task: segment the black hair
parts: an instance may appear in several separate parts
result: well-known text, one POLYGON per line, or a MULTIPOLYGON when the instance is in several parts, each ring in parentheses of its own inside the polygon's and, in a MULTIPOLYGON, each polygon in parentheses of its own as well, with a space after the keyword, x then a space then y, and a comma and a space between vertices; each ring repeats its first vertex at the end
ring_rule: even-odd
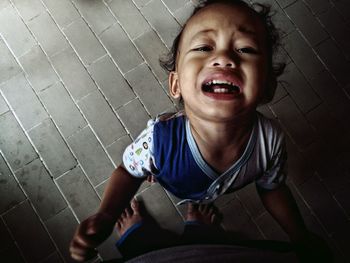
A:
MULTIPOLYGON (((271 10, 271 6, 259 3, 249 4, 242 0, 199 0, 194 10, 188 19, 187 22, 200 10, 212 4, 221 3, 244 7, 253 12, 262 22, 265 27, 268 59, 268 82, 264 96, 259 104, 266 104, 272 100, 277 86, 277 78, 283 74, 286 64, 283 62, 275 63, 274 58, 280 45, 280 32, 275 26, 272 21, 272 17, 274 14, 271 10)), ((181 30, 173 42, 173 44, 169 53, 160 59, 160 64, 167 72, 175 71, 177 55, 180 42, 183 32, 186 27, 187 23, 181 28, 181 30)))

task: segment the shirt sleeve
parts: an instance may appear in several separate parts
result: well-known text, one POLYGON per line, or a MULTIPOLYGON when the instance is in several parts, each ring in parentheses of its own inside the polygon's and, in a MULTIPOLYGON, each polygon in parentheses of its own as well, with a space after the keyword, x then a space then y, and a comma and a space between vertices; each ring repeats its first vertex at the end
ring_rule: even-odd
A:
POLYGON ((131 175, 135 177, 142 178, 146 177, 150 175, 155 175, 156 169, 154 162, 153 145, 153 132, 156 121, 150 119, 147 124, 147 128, 141 132, 134 142, 127 147, 124 152, 123 157, 123 163, 126 169, 131 175))
POLYGON ((287 174, 287 155, 285 139, 282 133, 279 138, 276 140, 277 142, 274 148, 275 150, 271 158, 268 162, 267 168, 261 177, 258 179, 256 181, 257 186, 267 190, 271 190, 276 189, 281 185, 285 183, 286 178, 287 174))

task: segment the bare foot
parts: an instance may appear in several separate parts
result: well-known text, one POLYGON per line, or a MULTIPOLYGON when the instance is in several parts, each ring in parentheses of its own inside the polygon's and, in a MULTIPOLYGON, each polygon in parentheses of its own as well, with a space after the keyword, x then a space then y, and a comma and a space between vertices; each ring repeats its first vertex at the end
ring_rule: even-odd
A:
POLYGON ((117 221, 116 226, 118 232, 120 236, 124 234, 130 227, 142 221, 144 219, 143 218, 140 213, 140 204, 136 199, 132 199, 131 203, 130 204, 131 210, 129 207, 124 210, 120 217, 117 221))
POLYGON ((202 224, 212 225, 220 223, 219 222, 219 215, 217 209, 211 204, 202 204, 198 205, 198 204, 189 203, 187 209, 186 221, 194 221, 198 222, 202 224))

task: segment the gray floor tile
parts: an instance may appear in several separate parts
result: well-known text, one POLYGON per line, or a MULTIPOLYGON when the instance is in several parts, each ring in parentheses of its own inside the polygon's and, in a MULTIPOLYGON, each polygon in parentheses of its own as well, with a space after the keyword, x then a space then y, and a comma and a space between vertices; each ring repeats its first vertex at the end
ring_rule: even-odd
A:
POLYGON ((348 113, 350 110, 349 98, 346 95, 343 89, 340 88, 336 82, 332 77, 328 71, 324 71, 319 74, 316 78, 312 79, 310 83, 313 88, 324 102, 328 105, 331 112, 334 112, 338 119, 341 120, 347 121, 349 115, 348 113))
MULTIPOLYGON (((80 167, 77 167, 61 177, 56 180, 61 190, 62 191, 78 219, 81 221, 85 219, 89 216, 97 212, 98 207, 100 202, 98 197, 96 193, 86 177, 82 171, 80 167), (77 188, 80 191, 76 191, 77 188)), ((69 223, 72 224, 72 222, 69 223)))
POLYGON ((13 242, 13 240, 11 236, 10 235, 9 231, 2 220, 0 222, 0 240, 1 250, 4 250, 10 248, 13 242))
POLYGON ((84 18, 92 28, 94 32, 98 35, 106 29, 115 23, 116 23, 116 20, 103 2, 104 1, 93 1, 77 0, 73 0, 73 2, 80 12, 84 18))
POLYGON ((323 103, 308 113, 306 116, 309 121, 314 127, 320 136, 322 136, 325 141, 329 141, 330 143, 334 143, 334 138, 336 138, 340 136, 345 132, 340 122, 339 122, 335 119, 331 113, 331 110, 323 103))
POLYGON ((110 155, 116 166, 119 166, 121 163, 122 165, 122 155, 125 149, 132 141, 128 135, 125 135, 120 138, 107 147, 107 151, 109 155, 110 155))
POLYGON ((17 11, 10 5, 0 11, 0 32, 2 36, 6 41, 15 55, 17 57, 23 54, 27 51, 31 49, 36 43, 36 42, 24 23, 19 16, 17 11))
POLYGON ((135 95, 134 93, 117 68, 111 60, 109 56, 105 56, 105 57, 97 61, 89 66, 88 70, 108 101, 114 109, 117 109, 128 102, 134 99, 135 95))
POLYGON ((94 61, 106 54, 105 50, 95 36, 86 23, 83 19, 77 19, 67 27, 64 30, 64 32, 77 53, 85 65, 90 65, 94 61))
POLYGON ((296 103, 303 113, 306 113, 321 103, 321 101, 319 97, 314 91, 308 83, 304 77, 297 68, 294 63, 290 63, 286 68, 284 75, 280 77, 284 84, 283 85, 293 99, 296 103))
POLYGON ((55 251, 53 244, 48 235, 46 231, 32 208, 28 202, 24 202, 8 213, 4 215, 4 219, 24 257, 27 262, 38 262, 46 257, 55 251), (25 225, 23 220, 25 217, 25 225))
POLYGON ((64 137, 68 137, 80 129, 86 126, 87 124, 79 110, 66 90, 60 82, 38 94, 41 100, 49 112, 58 128, 62 133, 64 137))
MULTIPOLYGON (((0 214, 17 205, 26 199, 26 197, 20 188, 15 179, 4 160, 0 154, 0 214)), ((0 242, 1 248, 6 247, 3 245, 4 239, 4 235, 0 234, 0 242)), ((0 232, 3 233, 2 229, 0 232)))
POLYGON ((54 0, 42 0, 42 1, 45 5, 49 11, 55 21, 61 28, 65 27, 78 18, 81 17, 77 10, 74 6, 70 0, 62 0, 58 1, 54 0))
POLYGON ((0 2, 0 10, 9 6, 10 4, 9 0, 4 0, 0 2))
POLYGON ((40 159, 36 159, 36 160, 25 166, 16 172, 15 175, 19 182, 22 186, 24 190, 32 202, 40 217, 44 220, 46 220, 50 218, 66 207, 67 205, 54 182, 41 162, 40 159))
POLYGON ((0 83, 1 83, 20 73, 22 71, 20 67, 11 53, 2 39, 0 39, 0 57, 2 58, 0 61, 0 83))
POLYGON ((293 4, 287 7, 285 10, 288 16, 289 16, 299 29, 311 45, 313 46, 319 43, 328 38, 328 34, 324 30, 320 23, 316 18, 306 6, 303 1, 298 1, 293 4))
POLYGON ((350 14, 349 16, 350 10, 350 5, 349 1, 345 0, 336 0, 338 1, 333 1, 334 4, 338 10, 342 15, 349 23, 350 20, 350 14))
POLYGON ((350 81, 350 73, 349 75, 350 62, 346 60, 342 53, 341 52, 332 39, 328 39, 320 44, 320 45, 316 47, 316 50, 318 54, 324 63, 326 64, 330 71, 341 85, 345 85, 349 83, 350 81))
POLYGON ((102 95, 99 91, 95 91, 82 99, 78 104, 98 138, 99 138, 104 146, 109 145, 122 136, 126 134, 126 132, 124 128, 115 114, 102 95))
POLYGON ((114 169, 112 163, 104 151, 102 147, 93 133, 89 127, 86 127, 80 131, 69 138, 68 137, 68 142, 82 167, 94 186, 98 185, 100 183, 109 177, 114 169))
POLYGON ((5 157, 10 166, 14 171, 22 167, 26 164, 34 160, 38 156, 15 118, 11 111, 0 116, 0 131, 1 129, 0 138, 0 148, 2 153, 5 157))
POLYGON ((105 188, 107 185, 109 179, 108 179, 99 185, 95 187, 95 189, 100 199, 102 199, 105 189, 105 188))
POLYGON ((74 217, 70 209, 68 207, 63 210, 55 216, 45 222, 45 226, 46 225, 50 234, 62 255, 63 255, 65 262, 70 263, 76 262, 71 258, 68 247, 69 249, 70 242, 78 225, 77 221, 74 217))
POLYGON ((276 0, 281 7, 284 8, 290 5, 297 0, 276 0))
POLYGON ((329 9, 324 13, 318 16, 321 22, 325 27, 328 32, 330 32, 330 35, 333 36, 336 41, 340 46, 341 48, 341 52, 342 52, 346 55, 348 60, 350 59, 350 37, 349 39, 350 32, 350 28, 348 23, 343 19, 338 11, 334 7, 329 9))
POLYGON ((157 32, 168 48, 172 46, 173 41, 179 32, 180 30, 180 26, 162 3, 160 0, 153 0, 140 10, 146 18, 157 32))
POLYGON ((37 16, 41 13, 45 11, 45 9, 40 0, 33 0, 29 2, 25 0, 13 0, 13 2, 20 14, 25 21, 29 20, 37 16))
POLYGON ((234 199, 223 208, 220 209, 220 211, 223 215, 222 225, 225 230, 232 233, 235 237, 239 238, 258 239, 262 239, 261 233, 259 231, 257 227, 244 209, 240 202, 236 199, 234 199))
POLYGON ((164 0, 163 2, 172 13, 176 11, 181 8, 183 8, 188 1, 189 0, 164 0))
POLYGON ((293 183, 298 186, 299 185, 300 185, 306 181, 311 177, 313 176, 314 171, 312 166, 310 160, 306 158, 307 154, 304 154, 298 150, 298 148, 287 136, 287 141, 286 139, 287 144, 288 158, 287 162, 288 172, 288 177, 292 179, 293 183))
POLYGON ((133 0, 133 1, 135 4, 139 9, 148 4, 151 0, 133 0))
POLYGON ((0 115, 1 115, 6 112, 9 111, 8 105, 7 104, 3 97, 2 97, 0 93, 0 115))
POLYGON ((77 165, 76 161, 63 139, 59 133, 51 119, 48 119, 28 132, 28 134, 37 150, 40 156, 48 167, 48 169, 53 177, 56 177, 71 169, 77 165))
POLYGON ((26 262, 23 257, 17 246, 16 247, 15 243, 10 243, 8 248, 5 249, 0 251, 0 255, 1 259, 5 262, 21 263, 25 263, 26 262))
POLYGON ((43 263, 64 263, 63 259, 61 257, 58 253, 59 252, 55 252, 48 257, 42 261, 40 262, 43 263))
POLYGON ((0 89, 3 93, 4 96, 11 106, 19 120, 22 124, 25 130, 28 130, 41 122, 48 117, 47 113, 36 95, 33 90, 30 86, 28 82, 22 74, 20 74, 15 77, 2 84, 0 87, 0 89))
POLYGON ((257 225, 258 225, 261 230, 266 238, 266 239, 270 240, 274 240, 289 241, 289 237, 288 236, 279 225, 272 217, 267 211, 266 213, 265 213, 255 220, 257 225))
POLYGON ((173 14, 174 16, 177 20, 181 26, 184 26, 188 18, 189 18, 193 11, 194 7, 193 3, 190 0, 187 4, 180 8, 176 10, 173 14))
POLYGON ((328 10, 331 6, 330 2, 327 0, 302 0, 313 10, 311 11, 317 14, 322 13, 328 10))
POLYGON ((349 217, 350 213, 350 200, 348 191, 345 189, 338 191, 334 196, 334 197, 340 205, 344 210, 349 217))
POLYGON ((281 99, 288 95, 288 93, 287 93, 285 88, 284 87, 281 83, 278 83, 278 85, 275 92, 273 99, 270 103, 271 104, 273 104, 277 102, 281 99))
POLYGON ((332 233, 340 230, 347 224, 346 216, 334 199, 327 191, 317 177, 314 177, 298 188, 308 204, 324 226, 328 233, 332 233))
POLYGON ((265 3, 271 6, 272 7, 272 11, 273 17, 272 15, 272 20, 276 27, 281 33, 281 35, 285 35, 290 33, 294 31, 295 27, 291 21, 286 15, 282 9, 277 3, 275 0, 261 0, 260 3, 265 3))
POLYGON ((28 22, 28 26, 48 56, 51 56, 67 48, 69 45, 67 41, 58 27, 51 17, 46 11, 28 22))
POLYGON ((35 46, 27 53, 19 58, 19 61, 24 69, 24 70, 27 75, 28 79, 32 85, 35 91, 38 92, 50 86, 58 81, 58 77, 53 69, 46 56, 42 50, 40 46, 35 46))
POLYGON ((167 55, 169 51, 160 39, 156 33, 152 29, 139 37, 135 39, 135 43, 140 52, 152 69, 159 80, 162 81, 167 80, 168 76, 167 72, 160 66, 159 59, 167 55))
MULTIPOLYGON (((49 200, 56 198, 56 190, 63 194, 82 220, 96 209, 111 173, 120 162, 125 146, 145 128, 147 120, 163 108, 164 99, 152 103, 152 96, 158 98, 159 90, 167 93, 167 75, 158 65, 158 57, 165 53, 192 10, 196 0, 33 0, 31 4, 24 0, 0 0, 0 151, 4 161, 0 165, 0 262, 37 262, 43 263, 64 262, 63 253, 69 262, 67 245, 74 229, 72 217, 68 210, 57 211, 50 220, 51 235, 58 246, 44 254, 45 246, 29 250, 35 245, 28 241, 40 239, 40 228, 37 237, 29 217, 29 232, 26 237, 16 234, 9 238, 1 227, 3 221, 11 230, 23 225, 19 215, 5 218, 9 214, 19 210, 24 200, 36 204, 35 196, 25 196, 12 173, 39 158, 30 143, 36 144, 36 150, 57 148, 58 152, 42 151, 41 160, 49 170, 55 165, 63 169, 57 175, 53 195, 46 194, 49 200), (115 126, 115 116, 107 126, 95 116, 107 111, 116 113, 128 133, 120 138, 106 128, 115 126), (64 137, 80 165, 61 176, 63 170, 71 169, 55 154, 62 154, 61 148, 68 149, 60 135, 64 137), (37 56, 38 44, 44 53, 37 56), (99 107, 101 103, 105 106, 109 103, 110 109, 99 107), (37 139, 27 139, 28 135, 35 135, 37 139), (43 109, 49 113, 40 117, 43 109), (28 82, 20 75, 26 73, 28 82), (47 49, 54 54, 47 57, 47 49), (51 62, 56 74, 52 75, 51 62), (106 144, 100 145, 103 136, 106 144), (27 260, 33 255, 42 256, 27 260), (54 124, 47 122, 49 116, 54 124), (86 205, 82 210, 78 205, 86 205)), ((281 83, 272 103, 258 107, 260 112, 280 122, 287 135, 288 159, 288 183, 292 188, 308 228, 324 238, 335 254, 335 262, 345 262, 349 257, 349 198, 348 194, 350 169, 349 165, 350 95, 348 40, 350 5, 348 0, 258 0, 272 6, 277 12, 272 19, 283 32, 283 48, 276 51, 276 61, 285 61, 293 72, 286 73, 290 86, 281 83), (315 173, 321 179, 314 181, 315 173)), ((285 239, 284 235, 264 210, 252 184, 236 193, 227 194, 214 203, 224 212, 224 224, 231 230, 238 229, 240 235, 253 238, 272 238, 285 239), (265 234, 258 231, 256 221, 265 234)), ((173 207, 177 200, 156 185, 145 182, 138 192, 146 195, 146 205, 153 215, 177 231, 181 231, 183 217, 186 213, 186 206, 173 207)), ((118 257, 113 244, 117 235, 113 234, 108 242, 98 249, 103 260, 118 257)), ((43 184, 36 182, 34 194, 43 184)), ((98 263, 101 259, 95 258, 89 262, 98 263)))
POLYGON ((265 209, 256 190, 256 188, 255 184, 250 184, 245 187, 241 189, 237 192, 237 197, 249 212, 252 218, 255 219, 262 215, 266 210, 265 209))
POLYGON ((97 249, 101 258, 106 261, 109 260, 117 259, 122 257, 115 245, 118 239, 118 235, 116 229, 114 229, 112 233, 108 239, 100 245, 97 249))
POLYGON ((281 100, 277 103, 271 106, 274 112, 280 120, 281 122, 298 146, 302 148, 310 144, 314 141, 314 133, 313 131, 305 119, 289 96, 287 96, 281 100))
POLYGON ((183 221, 180 215, 176 209, 172 204, 170 200, 163 189, 159 184, 154 184, 148 188, 139 195, 137 196, 137 200, 142 201, 150 215, 160 224, 163 228, 168 229, 177 233, 182 233, 183 229, 183 221))
POLYGON ((52 57, 53 66, 57 71, 59 75, 62 79, 67 89, 75 100, 78 100, 85 96, 91 92, 96 90, 96 87, 87 71, 74 52, 70 47, 62 52, 52 57))
POLYGON ((110 1, 109 6, 112 11, 115 15, 131 39, 133 39, 150 30, 150 26, 149 25, 132 1, 126 0, 113 0, 115 1, 110 1))
POLYGON ((173 106, 171 101, 164 91, 161 86, 152 73, 146 64, 143 64, 126 74, 126 78, 129 82, 136 93, 141 100, 152 117, 155 117, 159 114, 163 112, 173 106), (157 102, 155 104, 155 97, 157 102))
POLYGON ((311 47, 307 44, 298 31, 295 31, 285 37, 284 42, 286 43, 285 48, 289 55, 302 72, 309 80, 315 77, 319 73, 324 70, 324 66, 313 51, 309 49, 311 47), (306 60, 305 58, 309 58, 306 60))
POLYGON ((119 25, 119 24, 115 24, 109 28, 100 35, 102 42, 107 49, 118 66, 123 73, 125 73, 132 69, 143 62, 142 58, 131 41, 119 25), (126 57, 125 54, 129 54, 126 57))
POLYGON ((117 113, 128 131, 133 139, 135 139, 139 134, 142 130, 146 128, 147 121, 150 117, 149 116, 139 101, 139 100, 135 99, 135 100, 120 108, 117 113))

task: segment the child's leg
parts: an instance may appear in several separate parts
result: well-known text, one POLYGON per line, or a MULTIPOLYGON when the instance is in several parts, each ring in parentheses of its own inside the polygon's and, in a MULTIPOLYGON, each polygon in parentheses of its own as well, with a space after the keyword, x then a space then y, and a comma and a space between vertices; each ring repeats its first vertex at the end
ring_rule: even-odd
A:
POLYGON ((184 231, 182 238, 182 242, 186 244, 222 244, 227 243, 228 236, 226 232, 220 227, 219 222, 218 213, 216 209, 213 205, 195 205, 190 203, 188 206, 184 231))
POLYGON ((141 212, 140 203, 135 200, 132 200, 131 207, 126 209, 118 220, 116 226, 117 230, 120 235, 120 238, 116 245, 125 260, 129 259, 154 250, 172 246, 177 244, 178 236, 171 232, 161 228, 147 215, 145 211, 141 212))

